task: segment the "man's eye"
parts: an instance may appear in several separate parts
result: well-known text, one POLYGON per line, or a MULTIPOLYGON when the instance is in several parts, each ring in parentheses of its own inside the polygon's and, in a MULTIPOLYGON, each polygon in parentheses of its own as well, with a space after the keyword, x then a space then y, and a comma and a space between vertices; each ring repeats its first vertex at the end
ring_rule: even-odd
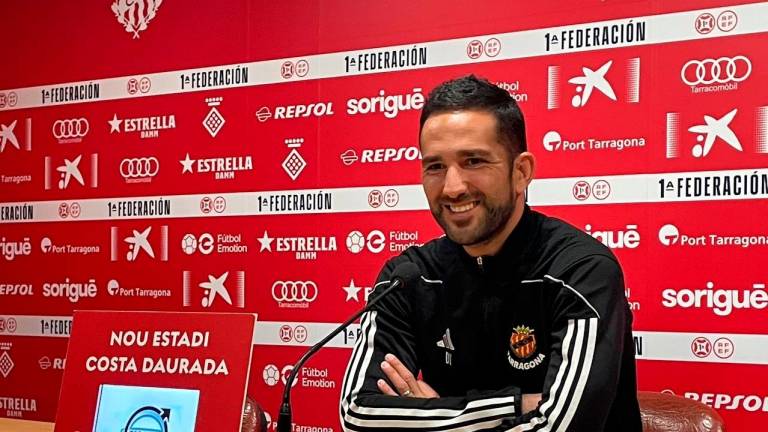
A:
POLYGON ((440 170, 444 167, 443 166, 442 164, 429 164, 431 165, 427 165, 424 169, 425 171, 432 172, 440 170))
POLYGON ((472 166, 481 164, 485 161, 483 159, 479 158, 469 158, 465 161, 468 166, 472 166))

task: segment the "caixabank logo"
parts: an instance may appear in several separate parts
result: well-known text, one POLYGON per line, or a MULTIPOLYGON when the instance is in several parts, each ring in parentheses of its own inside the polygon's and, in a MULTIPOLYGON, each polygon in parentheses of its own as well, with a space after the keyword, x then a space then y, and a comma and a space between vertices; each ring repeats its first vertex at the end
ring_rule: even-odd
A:
POLYGON ((119 227, 111 227, 110 234, 111 241, 110 251, 111 261, 119 261, 124 256, 126 261, 130 262, 134 262, 141 259, 146 259, 164 261, 168 261, 168 225, 161 225, 155 231, 159 233, 152 238, 153 225, 138 229, 125 229, 129 234, 121 239, 121 231, 119 227))
POLYGON ((228 271, 214 274, 184 270, 183 275, 183 307, 189 307, 199 305, 207 309, 216 306, 220 308, 224 305, 241 309, 245 307, 245 271, 228 271))
POLYGON ((611 59, 593 64, 585 64, 578 67, 570 65, 548 65, 547 109, 551 110, 560 108, 564 105, 561 101, 563 94, 570 98, 568 105, 575 109, 583 109, 596 99, 600 99, 618 104, 636 104, 640 102, 640 78, 641 62, 639 57, 615 62, 611 59), (563 76, 567 77, 564 84, 563 76))
POLYGON ((666 117, 666 159, 688 158, 699 159, 715 158, 719 156, 742 154, 745 158, 768 154, 768 106, 761 106, 752 110, 740 108, 725 108, 711 107, 710 112, 691 113, 667 112, 666 117), (754 135, 749 135, 750 131, 754 131, 754 135), (740 128, 735 127, 738 122, 740 128))
POLYGON ((74 157, 65 157, 61 159, 46 156, 44 160, 44 184, 45 190, 49 190, 53 188, 54 169, 59 174, 56 186, 58 190, 64 190, 68 189, 73 185, 78 185, 81 187, 89 187, 94 189, 98 187, 98 171, 99 161, 98 154, 94 153, 90 154, 81 154, 74 157))
POLYGON ((7 122, 0 122, 0 155, 4 154, 6 150, 12 148, 16 150, 30 152, 32 149, 32 119, 27 117, 24 121, 23 126, 19 126, 18 119, 7 122), (19 136, 22 137, 20 142, 19 136), (23 129, 23 133, 19 133, 23 129))

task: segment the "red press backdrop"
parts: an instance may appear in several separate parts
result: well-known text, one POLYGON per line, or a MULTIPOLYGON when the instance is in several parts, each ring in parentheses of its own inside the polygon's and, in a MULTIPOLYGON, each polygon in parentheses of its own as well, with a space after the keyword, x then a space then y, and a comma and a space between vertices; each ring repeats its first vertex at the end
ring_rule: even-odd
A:
MULTIPOLYGON (((249 392, 273 414, 289 367, 306 348, 362 305, 383 260, 413 244, 420 244, 440 234, 427 210, 419 185, 418 112, 429 89, 447 79, 472 72, 488 78, 517 97, 527 117, 529 146, 539 159, 539 172, 529 194, 532 207, 572 222, 610 246, 622 262, 634 317, 640 389, 669 392, 701 400, 719 410, 732 431, 749 431, 768 420, 768 329, 766 281, 768 186, 768 4, 733 1, 628 1, 530 2, 520 6, 502 2, 319 2, 106 0, 78 2, 4 2, 0 8, 4 60, 0 80, 0 416, 53 421, 73 309, 258 312, 249 392), (231 301, 199 285, 211 281, 222 284, 231 301)), ((342 376, 357 330, 339 336, 302 371, 294 391, 295 423, 304 430, 338 431, 337 402, 342 376)))

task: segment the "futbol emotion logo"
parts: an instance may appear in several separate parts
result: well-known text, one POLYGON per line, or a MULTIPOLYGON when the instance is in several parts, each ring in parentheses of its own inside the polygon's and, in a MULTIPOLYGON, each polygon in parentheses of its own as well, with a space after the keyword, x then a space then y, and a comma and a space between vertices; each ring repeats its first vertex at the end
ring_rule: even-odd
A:
POLYGON ((346 245, 349 251, 355 254, 362 252, 366 248, 373 253, 381 253, 386 245, 386 238, 383 232, 378 230, 372 230, 366 237, 361 231, 353 231, 349 233, 346 239, 346 245))
POLYGON ((208 233, 202 233, 198 239, 192 234, 187 233, 183 238, 181 245, 185 254, 190 255, 199 250, 201 254, 207 255, 211 254, 214 248, 214 239, 212 235, 208 233))

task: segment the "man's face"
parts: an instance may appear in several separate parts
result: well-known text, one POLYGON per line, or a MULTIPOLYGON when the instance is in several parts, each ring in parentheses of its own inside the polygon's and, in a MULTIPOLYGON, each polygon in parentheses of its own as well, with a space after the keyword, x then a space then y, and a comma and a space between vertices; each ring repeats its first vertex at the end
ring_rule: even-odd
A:
POLYGON ((507 151, 498 139, 496 118, 488 111, 468 110, 435 114, 429 117, 424 124, 420 138, 422 157, 422 183, 432 213, 449 238, 458 244, 469 246, 480 244, 492 239, 502 231, 512 215, 517 197, 513 184, 512 168, 507 151))

